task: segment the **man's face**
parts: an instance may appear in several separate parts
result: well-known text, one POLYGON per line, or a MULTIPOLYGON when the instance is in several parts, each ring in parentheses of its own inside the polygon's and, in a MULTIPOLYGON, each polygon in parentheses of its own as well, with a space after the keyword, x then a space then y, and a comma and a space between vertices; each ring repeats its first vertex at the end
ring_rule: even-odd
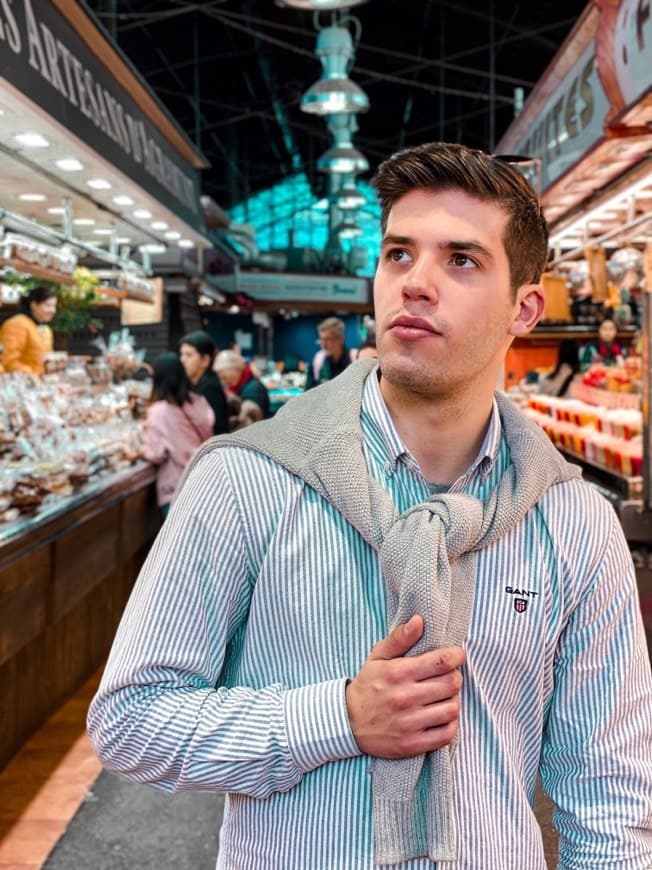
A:
POLYGON ((472 197, 460 191, 434 192, 416 189, 397 200, 390 212, 374 284, 378 347, 382 377, 395 387, 424 396, 454 396, 462 388, 475 385, 493 390, 504 355, 514 334, 528 333, 540 316, 541 295, 536 291, 537 304, 522 301, 534 292, 531 285, 520 288, 515 301, 511 290, 509 264, 502 237, 509 217, 501 207, 472 197))
POLYGON ((323 330, 319 332, 319 340, 322 348, 327 355, 337 359, 341 356, 344 345, 344 337, 336 331, 332 330, 323 330))

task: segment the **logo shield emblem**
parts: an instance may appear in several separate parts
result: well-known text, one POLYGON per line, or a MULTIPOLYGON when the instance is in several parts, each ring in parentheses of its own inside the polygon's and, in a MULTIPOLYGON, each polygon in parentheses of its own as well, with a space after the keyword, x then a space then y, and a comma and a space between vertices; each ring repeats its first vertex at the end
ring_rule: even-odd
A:
POLYGON ((527 600, 520 598, 515 598, 513 601, 515 612, 521 613, 525 612, 527 608, 527 600))

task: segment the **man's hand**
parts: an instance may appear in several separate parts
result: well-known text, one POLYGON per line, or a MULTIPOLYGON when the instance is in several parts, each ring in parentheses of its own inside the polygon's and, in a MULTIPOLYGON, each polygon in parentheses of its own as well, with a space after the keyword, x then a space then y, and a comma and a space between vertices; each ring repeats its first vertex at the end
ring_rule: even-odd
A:
POLYGON ((465 662, 465 653, 461 647, 453 646, 405 658, 405 653, 418 641, 423 632, 423 618, 415 614, 407 623, 399 626, 374 646, 362 668, 346 689, 346 701, 352 732, 360 749, 366 754, 388 759, 406 758, 436 750, 450 743, 457 732, 460 706, 459 695, 462 684, 462 677, 459 669, 465 662))

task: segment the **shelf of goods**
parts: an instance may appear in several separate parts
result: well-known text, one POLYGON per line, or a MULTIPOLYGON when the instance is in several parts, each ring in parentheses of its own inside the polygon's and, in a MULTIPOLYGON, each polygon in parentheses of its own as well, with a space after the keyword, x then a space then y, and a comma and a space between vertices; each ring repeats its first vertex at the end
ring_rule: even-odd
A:
MULTIPOLYGON (((82 360, 68 361, 65 370, 49 373, 38 381, 26 375, 5 375, 0 378, 0 697, 3 714, 0 718, 0 769, 38 726, 100 666, 106 655, 131 588, 159 525, 154 486, 155 469, 140 458, 140 423, 131 411, 148 385, 93 383, 82 360)), ((101 365, 90 369, 100 381, 105 380, 101 365)), ((50 360, 50 369, 67 362, 50 360)))
POLYGON ((652 517, 642 509, 643 477, 643 422, 640 407, 640 396, 622 394, 591 388, 589 394, 578 381, 577 393, 590 401, 579 398, 566 399, 534 394, 528 395, 525 413, 542 427, 560 451, 583 468, 584 476, 611 501, 618 513, 626 536, 631 541, 652 542, 652 517), (626 395, 634 407, 619 404, 626 395), (601 404, 593 403, 597 399, 601 404))

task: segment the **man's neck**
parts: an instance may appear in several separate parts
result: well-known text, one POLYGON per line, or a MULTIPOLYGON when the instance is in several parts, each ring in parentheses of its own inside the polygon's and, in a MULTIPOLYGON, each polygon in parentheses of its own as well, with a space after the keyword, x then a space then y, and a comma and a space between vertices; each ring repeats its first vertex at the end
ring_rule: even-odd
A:
POLYGON ((476 459, 486 434, 493 406, 493 393, 487 392, 483 395, 458 394, 449 398, 427 398, 396 388, 381 378, 380 385, 382 394, 399 437, 418 463, 424 477, 430 482, 451 485, 464 473, 476 459))

